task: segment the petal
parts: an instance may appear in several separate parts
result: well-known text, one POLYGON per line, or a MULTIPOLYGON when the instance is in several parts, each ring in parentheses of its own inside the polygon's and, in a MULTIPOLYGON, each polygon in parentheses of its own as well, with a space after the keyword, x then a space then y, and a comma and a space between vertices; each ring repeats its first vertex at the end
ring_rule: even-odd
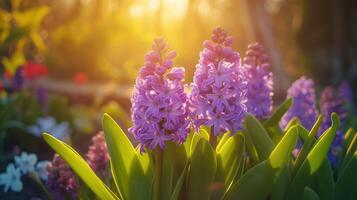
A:
POLYGON ((17 180, 11 184, 11 189, 15 192, 19 192, 23 189, 23 185, 21 181, 22 180, 17 180))

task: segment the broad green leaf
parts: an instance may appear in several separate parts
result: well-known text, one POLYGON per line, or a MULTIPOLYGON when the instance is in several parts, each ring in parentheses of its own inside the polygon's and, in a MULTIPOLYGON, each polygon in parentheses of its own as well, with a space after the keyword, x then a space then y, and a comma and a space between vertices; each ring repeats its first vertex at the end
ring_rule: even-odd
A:
POLYGON ((104 113, 103 122, 103 127, 105 135, 106 141, 111 159, 112 168, 113 176, 115 182, 123 199, 150 199, 151 195, 153 179, 153 169, 151 160, 148 153, 141 155, 136 151, 126 135, 113 119, 108 115, 104 113))
POLYGON ((216 152, 218 152, 220 149, 230 137, 231 136, 232 136, 230 132, 229 131, 225 133, 220 138, 216 148, 216 152))
POLYGON ((271 152, 274 148, 274 145, 266 130, 265 130, 263 126, 253 115, 249 114, 248 114, 245 119, 244 123, 245 127, 245 138, 250 137, 254 145, 259 157, 259 160, 262 161, 268 158, 271 152))
POLYGON ((237 174, 239 167, 240 162, 243 156, 244 150, 244 136, 238 132, 237 134, 227 139, 225 143, 216 154, 217 154, 217 170, 216 174, 215 183, 217 187, 213 194, 213 199, 219 199, 228 188, 231 184, 237 174))
POLYGON ((323 162, 328 152, 330 146, 335 136, 337 130, 339 126, 339 121, 338 116, 333 112, 331 116, 332 126, 328 129, 327 129, 317 142, 308 155, 298 170, 296 175, 293 179, 288 194, 288 199, 300 199, 303 192, 304 187, 310 183, 323 162))
POLYGON ((187 159, 184 148, 183 146, 180 146, 172 142, 167 142, 166 148, 163 152, 162 167, 160 189, 160 199, 170 199, 171 196, 175 185, 174 184, 177 180, 184 169, 187 162, 187 159))
POLYGON ((217 167, 217 163, 215 153, 209 142, 205 139, 200 138, 195 148, 192 153, 188 178, 188 188, 187 195, 189 200, 195 200, 199 199, 206 200, 210 199, 211 195, 212 185, 216 172, 217 167))
POLYGON ((291 152, 295 146, 297 141, 298 136, 297 132, 296 127, 292 127, 273 150, 268 159, 260 163, 247 171, 230 189, 227 193, 225 199, 231 200, 232 199, 257 200, 262 200, 266 199, 271 192, 282 170, 286 165, 286 164, 291 157, 291 152))
POLYGON ((304 190, 303 196, 303 200, 319 200, 319 196, 317 195, 315 191, 314 191, 310 188, 309 187, 305 187, 304 190))
POLYGON ((194 150, 198 142, 201 138, 206 140, 209 141, 209 137, 210 137, 208 132, 207 131, 207 127, 203 126, 201 126, 198 133, 194 134, 191 142, 190 153, 191 155, 194 150))
POLYGON ((270 200, 284 200, 285 198, 285 194, 288 188, 290 181, 291 173, 290 168, 287 164, 283 170, 278 178, 278 179, 275 185, 271 194, 270 195, 270 200))
POLYGON ((61 141, 49 134, 45 133, 43 135, 44 140, 58 153, 61 157, 73 170, 82 180, 100 199, 116 200, 120 199, 109 189, 106 186, 100 179, 92 170, 86 162, 77 152, 67 145, 61 141))
POLYGON ((280 132, 281 131, 279 125, 279 123, 284 114, 288 111, 293 102, 293 100, 292 98, 288 98, 277 108, 270 118, 267 119, 263 124, 264 126, 268 131, 270 135, 273 135, 280 132))
POLYGON ((351 158, 339 177, 336 184, 335 197, 336 200, 353 200, 357 199, 357 192, 356 188, 357 182, 357 152, 356 150, 354 154, 351 158))
POLYGON ((334 192, 335 188, 334 181, 333 172, 330 164, 328 159, 326 157, 325 159, 318 171, 315 177, 315 181, 316 189, 315 189, 321 199, 326 200, 332 200, 334 196, 334 192))
POLYGON ((305 137, 303 145, 300 151, 294 164, 293 172, 293 176, 295 176, 297 171, 301 166, 303 162, 306 158, 311 149, 315 143, 316 140, 315 137, 319 129, 322 122, 322 117, 323 116, 319 115, 313 127, 306 137, 306 133, 307 131, 302 127, 299 128, 299 132, 301 136, 305 137))
POLYGON ((184 181, 185 178, 187 173, 189 164, 187 163, 185 167, 184 168, 184 169, 179 177, 179 178, 173 191, 172 196, 171 194, 170 200, 178 200, 180 194, 184 181))

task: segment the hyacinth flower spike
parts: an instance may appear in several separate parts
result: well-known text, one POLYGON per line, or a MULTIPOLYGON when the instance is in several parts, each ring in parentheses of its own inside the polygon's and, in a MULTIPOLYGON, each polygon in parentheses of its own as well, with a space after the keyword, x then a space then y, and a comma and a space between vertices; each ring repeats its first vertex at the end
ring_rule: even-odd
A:
MULTIPOLYGON (((341 122, 341 126, 342 128, 346 120, 347 112, 346 107, 347 101, 345 98, 348 96, 344 96, 338 93, 332 86, 327 86, 323 91, 321 95, 320 104, 321 113, 323 117, 322 124, 318 136, 320 137, 323 132, 326 128, 330 126, 332 120, 328 116, 334 112, 338 114, 340 118, 341 122)), ((341 128, 337 132, 334 140, 332 144, 329 152, 328 157, 333 167, 337 167, 339 163, 339 158, 341 154, 343 147, 344 139, 344 135, 341 128)))
POLYGON ((257 43, 249 44, 246 54, 243 60, 243 67, 245 71, 245 77, 247 84, 247 111, 255 116, 256 118, 261 119, 267 118, 271 113, 273 105, 273 84, 271 68, 269 61, 269 58, 264 49, 263 46, 257 43))
POLYGON ((229 131, 233 134, 242 128, 242 121, 246 113, 246 83, 240 61, 240 55, 232 49, 232 37, 227 35, 223 29, 218 28, 213 31, 211 39, 204 42, 204 48, 200 55, 199 63, 196 65, 196 69, 191 86, 191 92, 189 96, 189 105, 191 113, 191 117, 196 131, 201 126, 207 126, 211 127, 211 139, 224 133, 229 131))

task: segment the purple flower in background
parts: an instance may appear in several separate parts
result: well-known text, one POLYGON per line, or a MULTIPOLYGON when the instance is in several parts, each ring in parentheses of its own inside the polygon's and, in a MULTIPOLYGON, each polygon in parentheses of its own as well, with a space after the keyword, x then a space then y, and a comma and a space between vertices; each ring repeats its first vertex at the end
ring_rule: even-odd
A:
POLYGON ((303 126, 307 129, 311 129, 317 118, 318 112, 316 106, 316 99, 314 85, 314 81, 303 76, 294 82, 287 92, 287 97, 293 98, 293 104, 287 112, 283 117, 280 123, 280 128, 285 128, 286 126, 292 118, 297 117, 300 121, 303 126))
POLYGON ((191 93, 189 97, 189 103, 192 114, 192 119, 196 130, 200 125, 212 126, 214 135, 218 135, 227 131, 234 133, 242 127, 242 121, 246 113, 246 83, 243 77, 243 71, 240 65, 240 55, 232 49, 232 37, 227 35, 221 28, 217 28, 213 32, 211 39, 204 42, 204 49, 200 54, 200 59, 195 72, 191 86, 191 93))
POLYGON ((23 86, 25 81, 24 76, 24 72, 23 67, 18 67, 20 68, 17 68, 13 77, 12 78, 12 87, 14 90, 18 90, 22 89, 23 86))
POLYGON ((47 187, 53 196, 55 200, 59 200, 68 199, 68 197, 75 199, 77 196, 77 189, 78 185, 74 174, 70 168, 62 159, 58 154, 55 154, 53 159, 52 162, 47 165, 47 175, 48 175, 46 183, 47 187))
POLYGON ((90 146, 88 151, 86 155, 87 157, 87 162, 93 170, 94 171, 100 175, 101 177, 105 177, 107 170, 108 163, 109 159, 109 156, 105 139, 103 131, 98 133, 92 139, 92 145, 90 146))
POLYGON ((342 82, 339 87, 339 94, 346 102, 347 103, 351 103, 353 98, 352 93, 352 89, 349 83, 346 80, 342 82))
POLYGON ((47 108, 48 104, 48 90, 46 88, 39 86, 36 90, 37 101, 43 108, 47 108))
MULTIPOLYGON (((320 104, 321 113, 323 117, 323 121, 321 127, 317 136, 321 136, 323 132, 331 126, 331 113, 334 112, 340 117, 341 125, 342 128, 346 119, 347 113, 346 106, 345 108, 346 101, 343 97, 338 94, 332 86, 327 86, 323 91, 321 95, 320 104)), ((328 156, 330 161, 332 165, 336 167, 338 164, 338 159, 343 147, 344 137, 342 132, 340 128, 337 132, 334 140, 330 148, 329 154, 328 156)))
POLYGON ((255 43, 248 46, 245 58, 243 60, 243 66, 245 70, 245 78, 247 82, 247 111, 251 113, 260 119, 268 117, 271 113, 272 109, 273 85, 272 74, 269 62, 269 58, 264 49, 259 43, 255 43))
POLYGON ((152 47, 154 51, 150 51, 146 56, 146 63, 140 70, 131 100, 132 104, 132 109, 131 107, 133 125, 129 130, 140 144, 141 152, 146 148, 154 149, 157 145, 164 150, 166 141, 173 141, 179 144, 184 142, 189 131, 188 109, 186 105, 187 97, 184 88, 184 68, 172 68, 173 63, 172 59, 176 56, 175 52, 168 52, 168 45, 163 39, 156 39, 152 47))

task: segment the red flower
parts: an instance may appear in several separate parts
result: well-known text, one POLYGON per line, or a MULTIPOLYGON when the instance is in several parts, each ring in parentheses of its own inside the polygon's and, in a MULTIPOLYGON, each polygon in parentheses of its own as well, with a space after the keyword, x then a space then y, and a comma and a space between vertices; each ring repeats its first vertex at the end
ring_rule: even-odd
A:
POLYGON ((31 61, 27 61, 24 65, 24 73, 25 79, 28 79, 33 80, 42 76, 43 76, 47 75, 48 71, 46 66, 42 64, 38 63, 35 63, 31 61))
POLYGON ((77 72, 74 76, 73 78, 75 83, 78 85, 82 85, 86 83, 88 79, 87 75, 85 73, 81 72, 77 72))
POLYGON ((4 87, 2 82, 0 82, 0 92, 4 90, 4 87))

